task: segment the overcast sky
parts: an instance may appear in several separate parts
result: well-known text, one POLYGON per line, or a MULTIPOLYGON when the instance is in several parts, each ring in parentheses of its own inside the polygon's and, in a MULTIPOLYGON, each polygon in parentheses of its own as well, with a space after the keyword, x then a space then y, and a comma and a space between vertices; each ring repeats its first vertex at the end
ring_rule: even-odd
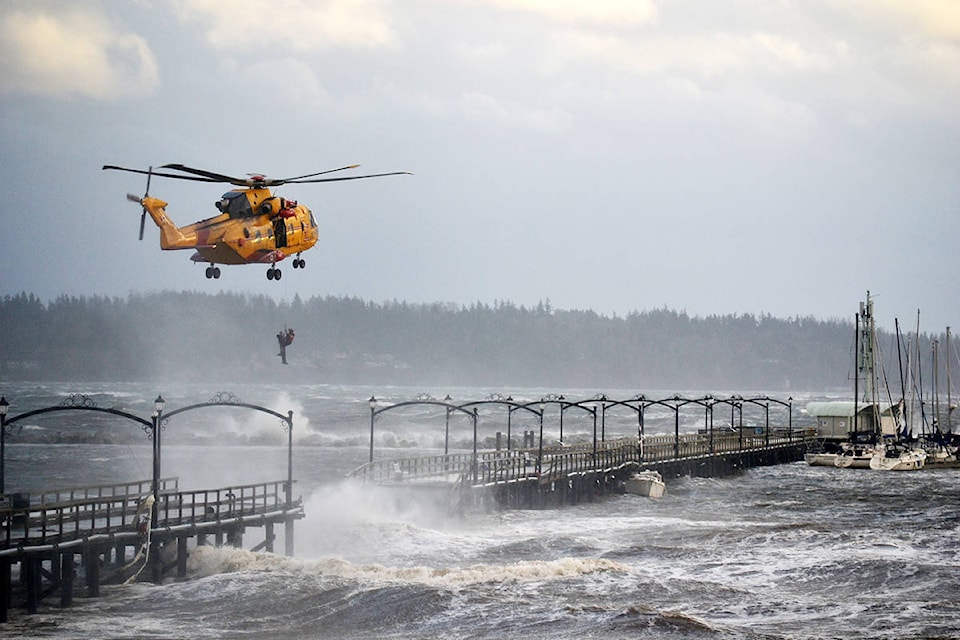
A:
MULTIPOLYGON (((118 295, 163 289, 271 293, 280 298, 345 295, 380 301, 538 304, 619 314, 665 307, 699 315, 743 313, 851 319, 869 289, 882 327, 920 318, 925 332, 960 326, 960 7, 958 0, 258 0, 90 1, 6 0, 0 20, 0 192, 0 295, 29 291, 47 299, 63 294, 118 295), (302 272, 286 261, 281 282, 267 281, 265 265, 224 267, 220 280, 207 280, 188 252, 161 252, 155 226, 138 243, 139 207, 124 200, 127 192, 143 194, 142 176, 100 170, 103 163, 141 168, 176 162, 236 176, 256 171, 279 179, 360 162, 364 172, 408 170, 416 175, 317 185, 285 185, 279 194, 310 205, 322 230, 302 272)), ((223 186, 155 179, 150 194, 168 201, 168 215, 180 225, 211 216, 223 186)))

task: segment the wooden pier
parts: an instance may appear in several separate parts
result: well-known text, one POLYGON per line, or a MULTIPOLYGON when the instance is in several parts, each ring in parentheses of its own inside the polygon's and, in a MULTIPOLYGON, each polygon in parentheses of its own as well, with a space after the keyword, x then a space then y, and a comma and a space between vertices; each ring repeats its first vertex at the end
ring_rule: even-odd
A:
POLYGON ((166 401, 158 394, 149 419, 118 407, 99 407, 88 395, 70 395, 58 405, 39 408, 8 417, 10 403, 0 395, 0 622, 5 622, 15 598, 13 577, 15 568, 27 611, 36 613, 40 600, 58 593, 62 608, 71 605, 79 575, 85 596, 98 597, 101 585, 148 578, 159 584, 172 572, 178 578, 185 578, 190 545, 206 545, 212 535, 215 544, 241 547, 245 529, 263 527, 264 539, 252 549, 274 551, 276 525, 284 525, 285 554, 294 555, 293 523, 304 516, 301 499, 293 499, 292 441, 293 412, 281 413, 263 406, 245 403, 230 392, 219 392, 209 400, 166 411, 166 401), (152 479, 124 484, 46 491, 33 495, 5 493, 5 443, 13 425, 34 417, 65 412, 94 412, 139 427, 152 440, 152 479), (286 433, 287 473, 283 480, 210 489, 183 490, 174 479, 161 476, 162 434, 172 418, 186 412, 209 409, 252 410, 276 417, 286 433))
MULTIPOLYGON (((304 516, 301 499, 293 499, 293 415, 242 402, 232 394, 221 391, 210 400, 165 412, 165 400, 158 394, 149 419, 121 409, 97 407, 88 396, 70 396, 59 405, 35 409, 8 418, 9 403, 0 396, 0 623, 7 620, 9 608, 22 605, 35 613, 41 600, 58 594, 61 607, 68 607, 76 594, 97 597, 103 584, 186 577, 189 548, 210 543, 241 547, 246 529, 263 528, 263 540, 251 549, 274 552, 277 525, 284 525, 285 554, 293 555, 293 523, 304 516), (32 495, 4 493, 4 445, 11 426, 32 417, 67 411, 98 412, 134 424, 151 438, 153 445, 153 478, 125 484, 46 491, 32 495), (188 411, 211 408, 255 410, 278 418, 287 436, 287 476, 282 480, 210 489, 183 490, 175 478, 161 477, 162 434, 170 419, 188 411)), ((415 400, 381 406, 377 398, 370 397, 370 461, 350 474, 357 481, 409 491, 420 497, 429 492, 455 512, 473 508, 540 508, 576 503, 619 491, 632 472, 645 468, 659 471, 665 477, 726 475, 749 467, 802 460, 807 435, 792 428, 792 402, 765 397, 687 398, 676 395, 661 400, 639 396, 621 402, 602 396, 575 402, 553 395, 525 404, 500 396, 459 404, 422 395, 415 400), (375 420, 382 413, 416 405, 440 407, 445 413, 444 454, 374 462, 375 420), (479 451, 479 407, 505 411, 506 434, 497 433, 495 450, 479 451), (449 454, 450 419, 455 413, 470 417, 472 424, 472 452, 449 454), (564 445, 564 416, 568 411, 592 420, 592 441, 564 445), (606 438, 607 413, 615 410, 630 411, 637 417, 635 437, 606 438), (673 436, 645 436, 645 423, 654 410, 672 415, 673 436), (523 447, 514 447, 511 426, 514 411, 539 420, 539 434, 524 430, 523 447), (559 409, 559 439, 554 444, 544 441, 544 411, 553 405, 559 409), (692 410, 705 420, 699 433, 680 434, 681 412, 692 410), (770 406, 784 409, 786 429, 771 428, 770 406), (762 425, 744 426, 744 408, 762 411, 762 425), (729 409, 729 426, 716 430, 713 416, 716 408, 729 409)))
POLYGON ((644 437, 642 448, 638 437, 567 447, 529 448, 408 458, 367 463, 349 474, 357 481, 420 494, 432 493, 450 509, 481 508, 542 508, 593 500, 605 494, 622 492, 624 481, 638 469, 658 470, 665 479, 687 476, 708 477, 730 475, 751 467, 778 464, 802 460, 806 445, 806 434, 791 433, 780 435, 693 435, 644 437))
POLYGON ((275 526, 283 524, 286 555, 293 555, 293 522, 304 516, 300 499, 291 500, 286 480, 213 489, 182 491, 173 477, 160 481, 159 501, 153 502, 152 479, 125 484, 46 491, 36 495, 18 496, 17 504, 0 506, 0 622, 5 622, 14 598, 13 568, 19 565, 19 580, 26 610, 35 614, 40 600, 59 593, 60 606, 69 607, 76 592, 96 598, 102 585, 148 578, 158 583, 171 573, 178 578, 185 577, 190 546, 208 544, 212 536, 214 544, 241 547, 245 530, 262 526, 265 539, 252 549, 273 551, 276 539, 275 526))

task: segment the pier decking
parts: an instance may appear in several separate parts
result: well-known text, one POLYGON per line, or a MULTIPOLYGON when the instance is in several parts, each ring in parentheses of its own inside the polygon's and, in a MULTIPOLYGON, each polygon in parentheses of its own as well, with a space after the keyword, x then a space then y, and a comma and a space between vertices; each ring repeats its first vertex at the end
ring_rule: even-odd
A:
POLYGON ((642 448, 639 438, 622 438, 601 443, 562 447, 532 448, 429 456, 370 462, 351 472, 350 477, 360 482, 419 492, 433 491, 453 508, 473 506, 517 508, 539 508, 594 499, 603 494, 621 491, 623 481, 638 469, 657 470, 665 477, 729 475, 750 467, 803 460, 806 440, 801 432, 785 435, 729 435, 709 437, 701 434, 644 438, 642 448))
POLYGON ((245 529, 262 526, 265 538, 252 549, 274 551, 276 525, 283 524, 286 555, 294 554, 293 523, 304 516, 301 499, 293 497, 292 444, 293 412, 282 413, 259 405, 245 403, 231 393, 220 392, 207 401, 164 412, 167 402, 158 394, 149 419, 118 407, 100 407, 87 395, 70 395, 58 405, 35 409, 7 418, 10 405, 5 396, 0 397, 0 622, 6 622, 13 599, 13 567, 19 563, 18 576, 28 612, 36 612, 39 601, 58 592, 62 608, 72 604, 78 570, 82 574, 87 596, 98 596, 101 584, 125 582, 144 575, 159 584, 173 570, 178 578, 186 575, 189 544, 204 545, 212 535, 216 543, 240 547, 245 529), (133 423, 152 440, 153 478, 126 484, 41 491, 35 495, 5 492, 5 443, 12 426, 34 417, 65 412, 83 412, 107 415, 120 422, 133 423), (183 490, 175 479, 161 477, 162 434, 172 417, 191 411, 210 408, 251 410, 276 417, 286 433, 287 473, 283 480, 205 489, 183 490))
POLYGON ((122 582, 139 576, 149 566, 148 576, 157 583, 174 570, 177 577, 185 577, 189 542, 203 546, 211 535, 217 545, 241 546, 244 530, 253 527, 264 527, 264 540, 252 549, 274 551, 275 526, 283 523, 286 554, 293 554, 293 521, 303 517, 301 500, 289 500, 286 480, 205 490, 181 491, 173 478, 162 481, 159 502, 149 509, 153 480, 125 484, 46 491, 35 496, 19 496, 21 504, 0 506, 0 622, 6 621, 12 593, 11 568, 20 562, 19 577, 26 595, 25 609, 35 613, 40 600, 59 591, 61 607, 71 605, 78 571, 77 556, 86 596, 98 596, 101 584, 122 582), (157 522, 151 525, 151 514, 157 522))

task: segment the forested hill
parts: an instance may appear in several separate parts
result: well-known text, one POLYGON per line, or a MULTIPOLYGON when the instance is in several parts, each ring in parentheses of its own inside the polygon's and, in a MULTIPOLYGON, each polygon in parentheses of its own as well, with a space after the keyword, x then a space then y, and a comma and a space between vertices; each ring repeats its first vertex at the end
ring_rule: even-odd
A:
POLYGON ((28 381, 77 380, 143 380, 283 381, 308 383, 533 386, 676 390, 808 390, 851 389, 854 328, 852 321, 743 315, 692 317, 683 312, 663 309, 610 317, 587 311, 552 309, 548 303, 529 308, 505 302, 465 306, 445 304, 374 303, 355 298, 319 297, 279 304, 270 297, 162 291, 120 298, 63 296, 47 303, 28 293, 0 299, 0 379, 28 381), (290 366, 281 365, 275 334, 286 327, 295 328, 296 336, 287 353, 290 366))

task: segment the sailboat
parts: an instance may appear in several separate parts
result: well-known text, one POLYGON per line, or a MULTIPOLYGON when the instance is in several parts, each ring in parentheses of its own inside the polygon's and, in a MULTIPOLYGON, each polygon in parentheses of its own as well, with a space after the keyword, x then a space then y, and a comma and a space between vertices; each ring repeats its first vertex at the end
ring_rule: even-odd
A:
POLYGON ((810 403, 807 408, 809 413, 817 416, 821 439, 821 451, 810 451, 804 458, 811 465, 892 470, 918 469, 924 466, 926 455, 914 451, 899 438, 904 419, 904 402, 882 404, 879 399, 882 370, 876 366, 876 330, 873 311, 873 301, 868 290, 866 301, 861 303, 856 319, 856 370, 853 402, 810 403), (865 383, 863 395, 858 391, 861 378, 865 383))
MULTIPOLYGON (((939 339, 932 340, 932 368, 933 408, 931 413, 924 409, 925 405, 921 395, 919 402, 914 398, 919 393, 913 381, 920 379, 919 356, 919 345, 909 352, 914 360, 909 368, 911 410, 908 416, 908 426, 920 422, 924 428, 918 438, 918 442, 926 454, 926 465, 939 468, 960 466, 958 462, 958 439, 952 432, 952 413, 954 409, 951 397, 951 377, 950 373, 951 349, 950 327, 946 328, 947 359, 946 363, 947 385, 947 408, 946 425, 941 419, 941 406, 939 392, 939 339), (914 419, 919 413, 919 420, 914 419)), ((908 437, 912 435, 905 425, 905 433, 908 437)))
POLYGON ((926 451, 922 448, 906 446, 898 443, 890 443, 882 448, 876 448, 869 462, 869 468, 875 470, 897 471, 902 470, 916 470, 924 468, 927 456, 926 451))

